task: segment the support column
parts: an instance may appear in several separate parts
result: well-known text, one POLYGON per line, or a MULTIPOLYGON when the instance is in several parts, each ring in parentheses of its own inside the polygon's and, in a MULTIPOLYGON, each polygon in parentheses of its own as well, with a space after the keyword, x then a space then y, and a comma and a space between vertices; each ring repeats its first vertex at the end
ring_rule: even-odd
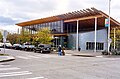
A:
POLYGON ((109 53, 110 45, 110 8, 111 0, 109 0, 109 20, 108 33, 108 51, 109 53))
POLYGON ((95 36, 94 41, 95 45, 94 48, 94 52, 96 52, 96 36, 97 24, 97 17, 95 17, 95 36))
POLYGON ((116 37, 115 33, 116 29, 114 27, 114 50, 115 48, 116 37))
POLYGON ((77 29, 76 40, 76 49, 78 52, 78 31, 79 27, 78 29, 79 25, 79 20, 77 20, 77 27, 76 31, 77 29))

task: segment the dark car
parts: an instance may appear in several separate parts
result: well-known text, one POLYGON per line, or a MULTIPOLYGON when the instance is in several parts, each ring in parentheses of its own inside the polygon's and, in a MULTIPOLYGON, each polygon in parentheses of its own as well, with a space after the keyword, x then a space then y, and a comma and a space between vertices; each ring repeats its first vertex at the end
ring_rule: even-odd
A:
POLYGON ((17 50, 21 50, 22 49, 22 45, 20 44, 13 44, 12 48, 17 50))
POLYGON ((34 52, 46 53, 50 53, 51 51, 51 45, 49 44, 39 44, 34 50, 34 52))

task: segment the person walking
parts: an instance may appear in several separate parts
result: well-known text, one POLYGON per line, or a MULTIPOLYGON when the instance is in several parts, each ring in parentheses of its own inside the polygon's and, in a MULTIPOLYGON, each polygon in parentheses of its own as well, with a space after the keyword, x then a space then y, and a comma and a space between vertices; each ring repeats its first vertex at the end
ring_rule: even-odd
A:
POLYGON ((58 55, 61 56, 62 55, 62 51, 61 53, 62 49, 61 45, 59 45, 58 50, 58 55))

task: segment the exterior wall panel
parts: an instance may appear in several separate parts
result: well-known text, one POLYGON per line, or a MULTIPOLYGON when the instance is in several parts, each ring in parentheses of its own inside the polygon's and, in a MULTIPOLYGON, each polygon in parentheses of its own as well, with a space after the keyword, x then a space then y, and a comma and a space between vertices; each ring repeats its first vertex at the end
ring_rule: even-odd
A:
MULTIPOLYGON (((86 50, 86 42, 94 42, 94 31, 90 31, 92 32, 79 33, 79 45, 81 49, 82 50, 86 50)), ((97 38, 96 42, 104 43, 104 49, 102 50, 106 50, 107 48, 107 30, 105 29, 101 29, 103 30, 97 30, 97 38)), ((70 48, 75 47, 76 43, 76 34, 69 34, 68 39, 68 47, 70 48)))

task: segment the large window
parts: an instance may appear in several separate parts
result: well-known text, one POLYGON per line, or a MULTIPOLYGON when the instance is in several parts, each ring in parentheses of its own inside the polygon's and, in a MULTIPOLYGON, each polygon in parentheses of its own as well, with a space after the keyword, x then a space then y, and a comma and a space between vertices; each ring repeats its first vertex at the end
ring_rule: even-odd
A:
POLYGON ((28 28, 31 32, 33 30, 30 28, 35 27, 37 31, 38 29, 39 31, 39 29, 47 27, 48 28, 51 30, 54 30, 59 33, 60 32, 64 32, 62 30, 64 29, 61 29, 63 26, 62 27, 63 23, 62 21, 53 21, 55 22, 41 23, 43 24, 30 25, 30 27, 28 28))
MULTIPOLYGON (((95 46, 94 48, 95 44, 94 42, 86 42, 86 50, 94 50, 95 46)), ((104 43, 97 42, 96 45, 96 50, 103 50, 104 48, 104 43)))

